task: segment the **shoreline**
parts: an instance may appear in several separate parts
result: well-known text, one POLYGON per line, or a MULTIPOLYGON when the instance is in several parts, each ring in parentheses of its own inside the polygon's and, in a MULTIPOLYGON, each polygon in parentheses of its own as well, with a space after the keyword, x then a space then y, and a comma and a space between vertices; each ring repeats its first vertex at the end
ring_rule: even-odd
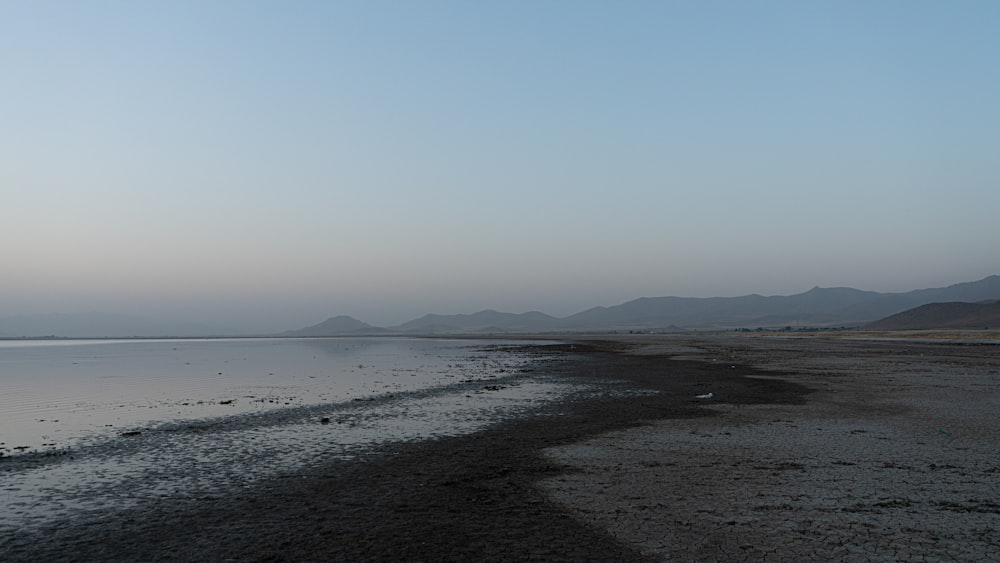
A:
MULTIPOLYGON (((802 522, 812 492, 828 490, 807 479, 781 480, 804 474, 842 479, 862 469, 875 489, 885 486, 865 460, 843 458, 844 465, 826 465, 762 450, 762 445, 784 436, 786 449, 811 443, 814 434, 796 434, 796 422, 828 421, 831 444, 863 438, 879 439, 879 446, 900 442, 880 439, 895 424, 918 415, 926 381, 894 382, 885 373, 865 367, 868 361, 910 360, 892 379, 924 361, 930 372, 955 362, 984 372, 975 380, 988 387, 976 388, 991 408, 996 400, 997 346, 984 346, 970 360, 967 348, 943 344, 854 341, 769 339, 765 337, 668 335, 601 337, 598 341, 544 347, 567 355, 567 359, 537 367, 550 375, 604 385, 609 397, 554 405, 538 415, 501 424, 469 436, 395 445, 362 461, 347 461, 267 481, 242 494, 191 499, 169 499, 145 511, 111 513, 101 522, 0 539, 0 556, 7 560, 526 560, 629 560, 763 558, 788 561, 830 553, 841 558, 905 560, 931 548, 915 541, 927 528, 898 529, 896 540, 850 550, 844 534, 815 538, 775 526, 783 517, 802 522), (865 385, 911 385, 888 400, 869 401, 865 385), (769 489, 799 496, 801 506, 765 502, 769 489), (860 360, 830 367, 816 358, 843 359, 845 352, 860 360), (915 349, 948 352, 940 362, 920 355, 915 349), (645 389, 656 394, 622 395, 624 389, 645 389), (734 459, 725 458, 739 447, 750 447, 734 459), (743 460, 740 480, 731 463, 743 460), (712 391, 712 401, 693 399, 712 391)), ((874 509, 905 513, 931 522, 965 513, 981 519, 985 528, 1000 529, 994 505, 942 499, 944 505, 896 494, 874 509)), ((959 440, 979 456, 985 443, 995 454, 996 422, 975 418, 964 427, 952 425, 953 435, 929 437, 959 440)), ((934 477, 976 478, 984 500, 998 498, 992 466, 974 465, 970 457, 959 472, 937 463, 934 477)), ((965 541, 965 551, 942 551, 957 556, 1000 553, 994 535, 958 536, 938 533, 937 544, 965 541)), ((850 512, 860 500, 824 498, 826 513, 839 515, 832 523, 863 522, 874 512, 850 512)))

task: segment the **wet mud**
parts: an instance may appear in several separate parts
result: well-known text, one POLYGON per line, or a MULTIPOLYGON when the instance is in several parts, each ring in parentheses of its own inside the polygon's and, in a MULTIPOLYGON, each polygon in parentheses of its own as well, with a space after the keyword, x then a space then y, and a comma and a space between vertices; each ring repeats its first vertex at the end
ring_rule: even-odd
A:
POLYGON ((568 561, 747 560, 792 561, 821 558, 864 561, 920 560, 924 553, 943 560, 990 560, 997 552, 996 467, 984 460, 996 449, 996 387, 997 348, 950 345, 657 336, 540 347, 541 352, 561 355, 532 368, 585 390, 465 435, 385 444, 350 459, 330 459, 255 481, 233 492, 163 497, 133 508, 111 508, 83 521, 5 531, 0 536, 0 559, 84 561, 396 561, 568 561), (962 416, 946 417, 950 407, 980 397, 962 416))

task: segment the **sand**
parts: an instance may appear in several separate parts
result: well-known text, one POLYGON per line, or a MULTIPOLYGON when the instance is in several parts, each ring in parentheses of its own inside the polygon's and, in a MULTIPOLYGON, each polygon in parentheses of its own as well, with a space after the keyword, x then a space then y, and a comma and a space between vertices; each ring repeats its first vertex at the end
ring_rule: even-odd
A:
POLYGON ((1000 421, 1000 345, 943 339, 936 341, 678 335, 610 337, 558 347, 567 359, 535 367, 555 377, 575 379, 603 389, 600 399, 585 394, 526 419, 504 423, 469 436, 395 445, 360 459, 284 475, 234 495, 172 499, 134 510, 110 511, 104 518, 0 536, 0 560, 133 561, 347 561, 370 560, 445 561, 744 561, 851 560, 855 561, 1000 560, 1000 421))

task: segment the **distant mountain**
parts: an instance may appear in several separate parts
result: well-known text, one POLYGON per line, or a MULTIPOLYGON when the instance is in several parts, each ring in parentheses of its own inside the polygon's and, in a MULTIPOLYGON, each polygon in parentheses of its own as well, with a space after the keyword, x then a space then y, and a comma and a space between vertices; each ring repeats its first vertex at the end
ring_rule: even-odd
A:
POLYGON ((281 336, 324 336, 375 334, 386 332, 386 329, 381 328, 368 324, 349 316, 343 315, 339 315, 328 319, 320 323, 302 329, 290 331, 281 334, 281 336))
MULTIPOLYGON (((595 307, 564 318, 559 318, 535 311, 517 314, 486 310, 471 314, 443 315, 429 314, 394 327, 380 328, 348 316, 335 316, 313 326, 286 332, 282 336, 334 336, 338 335, 500 333, 612 331, 676 331, 681 330, 800 326, 860 326, 931 303, 948 305, 957 312, 963 307, 955 302, 972 303, 1000 300, 1000 276, 994 275, 978 281, 900 293, 882 293, 843 287, 829 288, 815 287, 806 292, 787 296, 764 296, 755 294, 738 297, 689 298, 679 297, 644 297, 609 307, 595 307)), ((239 332, 201 325, 96 313, 74 315, 52 314, 0 318, 0 337, 134 337, 239 335, 239 332)), ((971 324, 995 325, 987 313, 977 312, 966 318, 971 324)), ((953 328, 966 321, 954 320, 953 328)))
POLYGON ((430 314, 389 329, 393 332, 412 333, 492 333, 545 331, 558 327, 559 319, 536 311, 519 314, 505 313, 489 310, 485 310, 472 314, 444 315, 430 314))
POLYGON ((975 282, 957 284, 944 288, 918 290, 905 293, 882 293, 846 288, 814 288, 806 292, 789 296, 770 296, 752 295, 728 298, 691 298, 671 297, 641 298, 612 307, 598 307, 561 319, 557 326, 566 330, 651 330, 675 325, 691 329, 716 329, 746 327, 815 326, 854 326, 933 301, 983 300, 1000 298, 1000 276, 994 275, 975 282))
POLYGON ((991 301, 978 303, 958 302, 931 303, 901 312, 868 324, 863 328, 875 330, 917 330, 940 329, 979 329, 1000 328, 1000 301, 991 301))
POLYGON ((235 331, 193 323, 186 323, 120 315, 91 312, 92 313, 24 315, 0 318, 0 337, 12 338, 52 336, 70 338, 139 337, 187 336, 205 336, 234 335, 235 331))
MULTIPOLYGON (((517 314, 486 310, 471 314, 444 315, 430 314, 384 330, 394 334, 440 334, 612 331, 675 331, 689 329, 770 328, 790 326, 860 326, 878 319, 933 302, 958 301, 979 301, 1000 299, 1000 276, 994 275, 975 282, 961 283, 946 287, 916 290, 904 293, 882 293, 845 287, 825 288, 815 287, 803 293, 786 296, 764 296, 756 294, 738 297, 691 298, 677 297, 639 298, 613 307, 595 307, 564 318, 556 318, 537 311, 517 314)), ((366 330, 382 330, 348 317, 336 317, 324 323, 291 334, 342 334, 366 330)))
POLYGON ((787 296, 764 296, 756 294, 738 297, 691 298, 671 297, 639 298, 613 307, 597 307, 563 318, 558 318, 536 312, 517 315, 488 310, 470 315, 428 315, 389 329, 401 333, 440 333, 582 331, 633 330, 675 331, 679 329, 722 329, 747 327, 822 326, 858 326, 892 314, 934 301, 980 301, 988 299, 1000 299, 1000 276, 994 275, 975 282, 962 283, 942 288, 925 289, 902 293, 882 293, 845 287, 825 288, 815 287, 803 293, 787 296))

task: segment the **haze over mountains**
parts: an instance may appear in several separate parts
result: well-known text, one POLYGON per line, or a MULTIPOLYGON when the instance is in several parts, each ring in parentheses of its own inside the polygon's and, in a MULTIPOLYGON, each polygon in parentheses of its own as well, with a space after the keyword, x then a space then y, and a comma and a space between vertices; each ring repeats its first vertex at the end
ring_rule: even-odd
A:
POLYGON ((375 327, 348 317, 337 317, 316 325, 284 334, 291 336, 310 336, 369 333, 501 333, 567 331, 724 329, 741 328, 797 326, 857 326, 928 303, 947 301, 982 301, 1000 298, 1000 276, 994 275, 978 281, 901 293, 882 293, 846 288, 814 288, 806 292, 789 296, 770 296, 752 295, 728 298, 694 298, 672 297, 641 298, 611 307, 597 307, 563 318, 554 317, 537 311, 515 314, 487 310, 472 314, 452 315, 429 314, 394 327, 375 327))
MULTIPOLYGON (((396 326, 378 327, 345 315, 335 316, 315 325, 285 332, 281 336, 324 336, 349 335, 563 332, 606 331, 664 331, 704 329, 859 326, 930 303, 964 302, 973 303, 1000 299, 1000 276, 993 275, 978 281, 900 293, 883 293, 847 288, 814 288, 803 293, 786 296, 749 295, 738 297, 695 298, 673 297, 640 298, 610 307, 596 307, 562 318, 535 311, 517 314, 486 310, 471 314, 448 315, 428 314, 396 326)), ((51 336, 87 338, 114 337, 208 336, 242 335, 222 328, 96 313, 73 315, 35 315, 0 318, 0 338, 51 336)))

